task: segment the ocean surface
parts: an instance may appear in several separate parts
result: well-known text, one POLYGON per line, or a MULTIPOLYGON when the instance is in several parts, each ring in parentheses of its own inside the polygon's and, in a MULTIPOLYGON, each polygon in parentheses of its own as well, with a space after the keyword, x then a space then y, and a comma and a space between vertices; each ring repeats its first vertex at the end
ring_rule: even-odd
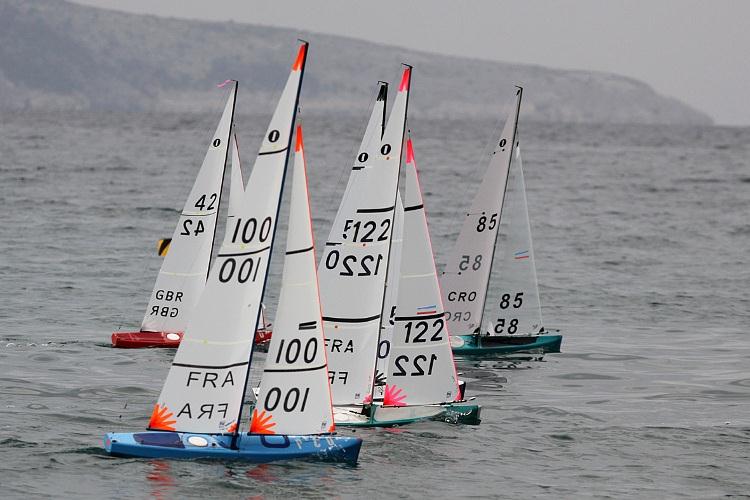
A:
MULTIPOLYGON (((161 261, 155 251, 157 239, 171 235, 220 113, 213 115, 98 113, 4 114, 0 127, 0 198, 4 215, 0 227, 0 497, 235 498, 246 497, 359 498, 490 497, 513 498, 750 498, 750 128, 541 124, 521 122, 520 131, 545 325, 564 333, 563 352, 541 361, 457 360, 470 394, 483 406, 483 424, 475 427, 428 423, 399 428, 357 431, 364 442, 358 466, 294 463, 262 465, 110 458, 101 449, 104 432, 144 430, 174 353, 168 350, 115 350, 108 346, 112 330, 138 328, 161 261)), ((460 215, 473 196, 499 124, 488 121, 421 121, 416 109, 410 122, 438 264, 446 256, 459 229, 460 215)), ((327 237, 364 125, 365 107, 357 118, 302 114, 317 242, 327 237)), ((269 116, 238 115, 237 124, 247 174, 269 116)), ((275 256, 266 303, 273 318, 282 259, 275 256)), ((287 217, 283 212, 276 249, 283 248, 287 217)), ((264 361, 261 354, 254 361, 254 382, 264 361)))

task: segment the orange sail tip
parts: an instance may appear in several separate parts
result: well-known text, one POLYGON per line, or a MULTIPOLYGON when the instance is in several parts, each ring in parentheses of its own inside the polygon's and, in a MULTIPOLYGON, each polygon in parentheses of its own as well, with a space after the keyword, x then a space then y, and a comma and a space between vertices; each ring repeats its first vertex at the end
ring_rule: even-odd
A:
POLYGON ((269 413, 267 416, 265 411, 258 412, 256 408, 253 412, 250 428, 250 434, 276 434, 272 429, 276 424, 271 421, 272 417, 269 413))
POLYGON ((404 70, 400 86, 399 91, 408 91, 409 89, 410 77, 411 67, 408 67, 404 69, 404 70))
POLYGON ((411 138, 407 139, 407 143, 406 160, 407 164, 414 164, 414 157, 412 143, 412 142, 411 138))
POLYGON ((161 406, 157 403, 154 407, 148 428, 152 430, 158 430, 173 431, 175 430, 174 425, 177 420, 172 419, 173 413, 168 410, 166 406, 161 406))
POLYGON ((296 139, 295 152, 300 152, 303 148, 303 137, 302 126, 298 124, 296 134, 296 139))
POLYGON ((297 71, 301 69, 305 58, 306 51, 308 44, 304 43, 300 46, 297 57, 292 67, 292 71, 297 71))

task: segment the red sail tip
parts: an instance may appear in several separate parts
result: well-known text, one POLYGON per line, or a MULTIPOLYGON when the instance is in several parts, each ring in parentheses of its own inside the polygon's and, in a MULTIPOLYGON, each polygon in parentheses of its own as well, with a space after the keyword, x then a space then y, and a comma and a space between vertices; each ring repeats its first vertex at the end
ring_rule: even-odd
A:
POLYGON ((408 67, 404 69, 404 70, 401 82, 399 89, 400 93, 402 91, 408 91, 409 89, 410 75, 411 69, 412 68, 408 67))
POLYGON ((407 164, 414 164, 414 158, 412 142, 410 138, 407 141, 406 160, 407 164))
POLYGON ((307 47, 306 42, 300 46, 297 57, 292 67, 292 71, 297 71, 301 69, 304 61, 307 47))
POLYGON ((300 152, 303 148, 303 137, 302 126, 298 124, 296 132, 296 139, 295 152, 300 152))

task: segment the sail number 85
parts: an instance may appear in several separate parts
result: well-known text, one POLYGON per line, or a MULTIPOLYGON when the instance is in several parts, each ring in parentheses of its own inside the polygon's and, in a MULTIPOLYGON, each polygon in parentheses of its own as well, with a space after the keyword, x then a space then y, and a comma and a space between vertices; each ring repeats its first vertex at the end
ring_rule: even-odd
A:
POLYGON ((487 216, 483 215, 478 219, 477 227, 476 228, 477 232, 482 232, 487 229, 492 230, 496 227, 497 223, 497 214, 491 214, 489 221, 487 216))
POLYGON ((463 255, 461 260, 459 263, 459 270, 464 271, 468 270, 470 266, 472 270, 477 270, 481 268, 482 262, 482 255, 478 255, 474 256, 473 262, 470 255, 463 255))

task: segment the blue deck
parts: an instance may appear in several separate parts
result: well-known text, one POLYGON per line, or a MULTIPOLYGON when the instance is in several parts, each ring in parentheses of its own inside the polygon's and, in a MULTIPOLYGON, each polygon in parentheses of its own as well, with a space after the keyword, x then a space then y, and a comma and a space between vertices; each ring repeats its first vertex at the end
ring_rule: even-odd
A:
POLYGON ((314 436, 258 435, 242 434, 237 439, 237 448, 231 448, 232 435, 214 435, 153 431, 137 433, 106 433, 104 440, 105 451, 113 456, 151 458, 239 460, 260 463, 282 460, 304 459, 311 460, 356 463, 362 442, 361 438, 329 435, 314 436))

